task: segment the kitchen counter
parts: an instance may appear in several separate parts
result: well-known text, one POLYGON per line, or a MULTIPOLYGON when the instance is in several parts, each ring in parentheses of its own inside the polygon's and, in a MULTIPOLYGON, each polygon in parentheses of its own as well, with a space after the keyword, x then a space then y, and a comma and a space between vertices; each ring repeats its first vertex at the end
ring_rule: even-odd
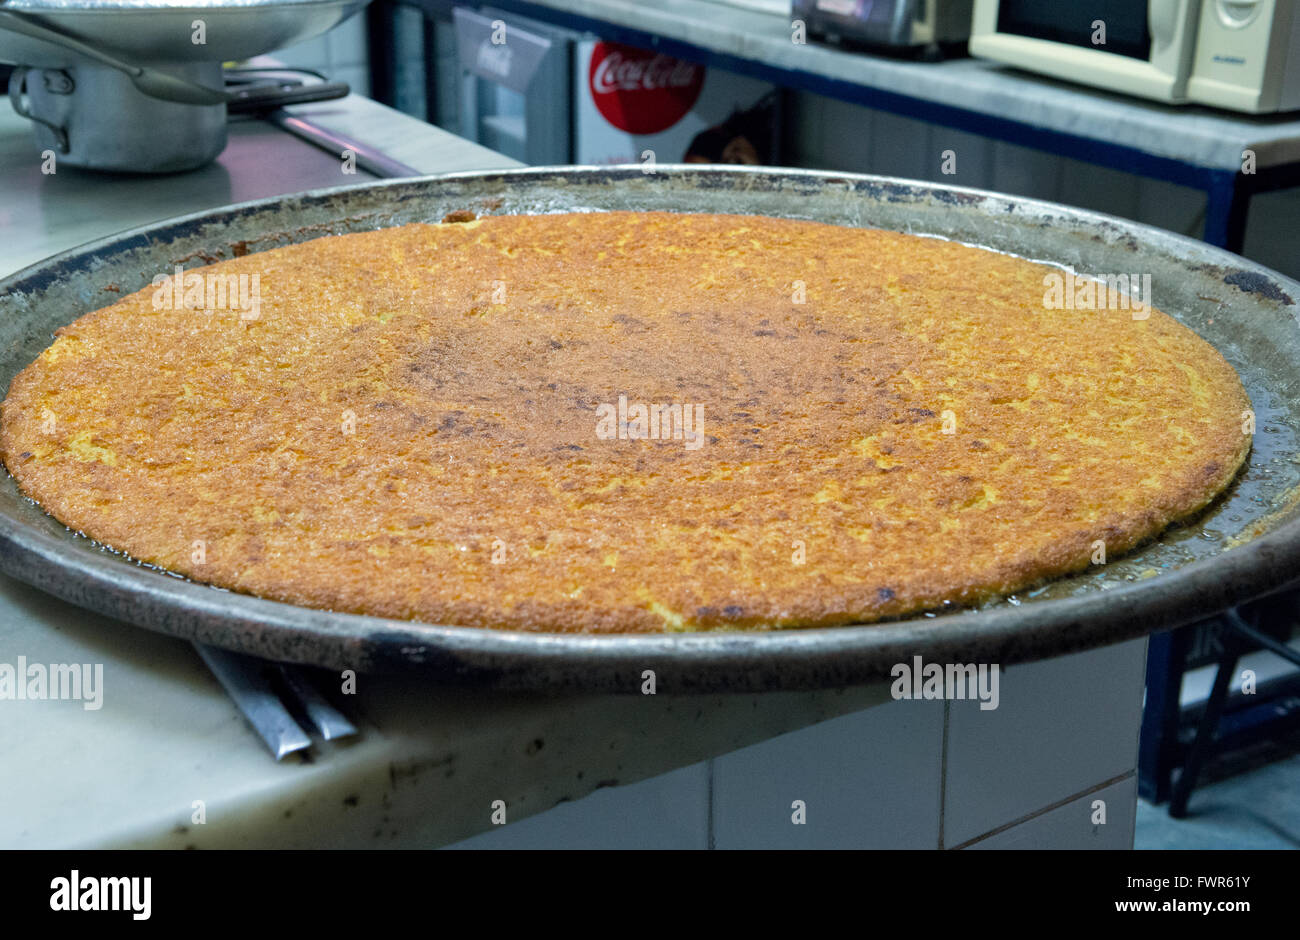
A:
POLYGON ((433 688, 418 679, 361 675, 349 714, 361 730, 359 737, 314 747, 310 758, 275 762, 189 645, 80 610, 7 578, 0 578, 0 663, 103 663, 102 707, 89 711, 78 701, 0 701, 0 847, 434 847, 490 828, 493 800, 504 800, 509 822, 604 786, 656 775, 883 699, 884 690, 757 697, 583 696, 554 697, 433 688))
MULTIPOLYGON (((5 237, 0 254, 0 277, 57 253, 106 235, 173 216, 281 194, 367 181, 376 178, 359 167, 355 174, 344 174, 342 159, 260 120, 232 120, 228 148, 213 164, 188 173, 160 176, 92 173, 69 167, 44 175, 28 122, 0 104, 0 233, 5 237)), ((424 174, 520 166, 516 161, 354 94, 344 99, 288 108, 287 112, 309 118, 317 126, 364 142, 424 174)))
MULTIPOLYGON (((87 709, 78 701, 0 701, 0 847, 438 846, 488 829, 493 799, 506 802, 509 822, 599 788, 658 775, 802 726, 877 703, 887 696, 881 687, 840 692, 721 697, 519 695, 433 687, 412 678, 361 675, 349 712, 362 731, 358 738, 316 745, 307 760, 292 756, 277 765, 189 644, 98 616, 0 575, 0 663, 89 663, 103 666, 102 708, 87 709)), ((245 200, 369 179, 365 172, 344 176, 340 159, 262 121, 232 123, 229 147, 215 164, 191 173, 162 177, 105 176, 63 167, 43 176, 28 124, 0 105, 0 276, 102 235, 167 217, 245 200)), ((337 134, 359 140, 424 173, 510 167, 514 161, 355 95, 290 110, 337 134)))

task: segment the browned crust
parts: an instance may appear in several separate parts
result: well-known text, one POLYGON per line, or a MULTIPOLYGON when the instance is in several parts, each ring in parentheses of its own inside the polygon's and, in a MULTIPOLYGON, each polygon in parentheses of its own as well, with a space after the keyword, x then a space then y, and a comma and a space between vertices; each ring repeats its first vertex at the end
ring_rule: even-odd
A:
POLYGON ((1230 482, 1250 451, 1241 416, 1251 405, 1233 368, 1210 346, 1160 311, 1137 321, 1126 311, 1044 310, 1044 266, 936 239, 759 217, 612 213, 511 217, 330 237, 225 261, 200 271, 261 276, 261 318, 242 322, 237 311, 155 310, 152 287, 78 320, 11 384, 0 431, 3 460, 26 493, 65 524, 137 558, 218 586, 307 606, 440 623, 527 630, 613 632, 838 625, 982 599, 1088 566, 1098 538, 1110 559, 1202 508, 1230 482), (596 408, 623 393, 636 403, 703 403, 708 444, 598 439, 596 408), (941 413, 951 410, 957 433, 941 434, 941 413), (496 539, 505 545, 504 564, 491 562, 496 539))

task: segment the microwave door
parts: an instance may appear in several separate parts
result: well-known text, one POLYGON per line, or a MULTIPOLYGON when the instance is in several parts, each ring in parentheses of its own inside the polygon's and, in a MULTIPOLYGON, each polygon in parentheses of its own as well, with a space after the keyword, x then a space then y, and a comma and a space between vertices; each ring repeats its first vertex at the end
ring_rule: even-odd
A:
POLYGON ((975 55, 1066 80, 1171 103, 1185 102, 1202 0, 975 0, 970 51, 975 55))
POLYGON ((1149 27, 1147 3, 1142 0, 998 0, 997 32, 1077 46, 1149 62, 1152 50, 1152 35, 1149 27))

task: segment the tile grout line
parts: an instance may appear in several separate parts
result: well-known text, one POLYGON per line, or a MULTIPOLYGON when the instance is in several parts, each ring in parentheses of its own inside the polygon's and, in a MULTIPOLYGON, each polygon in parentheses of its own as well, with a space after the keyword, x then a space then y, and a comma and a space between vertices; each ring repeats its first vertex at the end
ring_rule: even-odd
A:
POLYGON ((938 849, 942 850, 944 846, 944 821, 946 801, 949 728, 950 700, 944 699, 943 723, 941 741, 940 792, 938 824, 938 849))
POLYGON ((964 849, 975 843, 982 841, 1096 792, 1119 783, 1136 775, 1136 770, 1130 770, 1026 815, 995 828, 953 847, 955 849, 964 849))
POLYGON ((716 842, 714 821, 715 811, 715 796, 714 779, 715 759, 711 758, 708 760, 707 777, 707 802, 708 810, 706 844, 706 850, 716 850, 716 842))

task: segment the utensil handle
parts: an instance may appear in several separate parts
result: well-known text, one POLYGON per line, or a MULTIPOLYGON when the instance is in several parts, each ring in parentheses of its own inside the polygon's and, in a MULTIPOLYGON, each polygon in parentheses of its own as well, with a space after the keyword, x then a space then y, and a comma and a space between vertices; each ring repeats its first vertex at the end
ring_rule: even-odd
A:
POLYGON ((290 753, 310 747, 311 741, 307 734, 285 708, 262 672, 268 665, 253 658, 193 641, 193 646, 278 761, 290 753))
POLYGON ((56 45, 135 77, 143 73, 143 69, 113 57, 55 29, 31 21, 13 11, 0 10, 0 28, 18 33, 56 45))
POLYGON ((231 99, 227 106, 229 113, 254 113, 294 104, 309 103, 346 97, 351 91, 346 83, 336 82, 302 85, 286 89, 278 83, 269 82, 231 91, 231 99))
POLYGON ((0 10, 0 28, 45 41, 122 72, 129 76, 140 91, 149 96, 161 100, 187 104, 208 105, 225 103, 229 98, 224 90, 212 89, 177 77, 161 70, 135 65, 105 53, 56 29, 36 23, 12 11, 0 10))

